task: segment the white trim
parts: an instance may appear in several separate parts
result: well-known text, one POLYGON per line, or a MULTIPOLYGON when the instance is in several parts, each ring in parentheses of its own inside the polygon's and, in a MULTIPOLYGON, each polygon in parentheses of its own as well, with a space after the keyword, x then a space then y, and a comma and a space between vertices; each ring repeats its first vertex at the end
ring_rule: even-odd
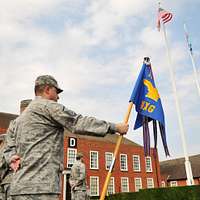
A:
POLYGON ((145 157, 145 164, 146 172, 152 172, 152 160, 150 156, 146 156, 148 157, 145 157), (150 166, 147 166, 147 160, 149 160, 150 164, 150 166), (149 167, 150 167, 150 168, 149 169, 149 167))
POLYGON ((99 169, 99 162, 98 151, 90 151, 90 169, 99 169), (92 165, 91 161, 91 157, 92 153, 96 153, 97 157, 96 155, 96 167, 92 167, 91 165, 92 165))
POLYGON ((140 177, 136 177, 135 179, 134 177, 135 187, 135 192, 138 192, 140 188, 141 190, 142 188, 142 179, 140 177), (136 182, 139 181, 139 188, 138 185, 136 185, 136 182))
POLYGON ((161 187, 165 187, 166 186, 165 181, 161 181, 161 187))
POLYGON ((110 181, 108 185, 107 191, 107 195, 114 194, 115 194, 115 180, 113 176, 112 178, 111 176, 110 181), (111 179, 113 182, 112 189, 113 193, 108 193, 108 188, 110 187, 111 179))
POLYGON ((147 188, 154 188, 154 179, 152 178, 147 178, 147 188))
POLYGON ((112 165, 113 155, 113 153, 111 152, 105 152, 105 169, 108 170, 109 170, 111 165, 112 165), (108 165, 107 160, 107 155, 111 155, 112 157, 112 161, 111 159, 110 165, 108 165))
POLYGON ((67 168, 71 168, 72 166, 69 165, 73 165, 76 159, 77 149, 73 148, 67 148, 67 168), (74 162, 69 162, 69 153, 70 151, 74 151, 75 152, 74 156, 75 154, 74 158, 74 162))
POLYGON ((178 186, 178 185, 177 181, 170 181, 170 187, 174 187, 178 186))
POLYGON ((122 171, 128 171, 128 165, 127 154, 120 154, 120 169, 122 171), (125 169, 122 169, 122 167, 121 163, 122 159, 121 160, 122 157, 121 156, 125 156, 125 160, 126 158, 125 163, 125 169))
POLYGON ((127 177, 121 177, 121 192, 129 192, 129 178, 127 177), (126 180, 127 186, 127 190, 124 191, 123 188, 122 184, 122 180, 126 180))
POLYGON ((99 177, 97 176, 90 176, 90 196, 99 196, 99 177), (92 190, 91 187, 92 189, 91 181, 92 179, 96 179, 97 187, 97 189, 96 194, 91 194, 92 190))
POLYGON ((137 172, 141 172, 140 158, 140 155, 133 155, 133 171, 137 172), (134 160, 134 158, 138 158, 138 163, 139 169, 135 169, 134 160))

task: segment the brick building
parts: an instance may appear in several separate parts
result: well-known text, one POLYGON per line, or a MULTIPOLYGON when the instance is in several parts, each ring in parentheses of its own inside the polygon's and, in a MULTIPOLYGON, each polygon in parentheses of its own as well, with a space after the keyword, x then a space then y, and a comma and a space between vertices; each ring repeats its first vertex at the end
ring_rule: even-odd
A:
MULTIPOLYGON (((188 185, 186 184, 187 176, 186 178, 185 163, 184 165, 185 159, 183 158, 179 158, 177 159, 169 160, 161 162, 160 163, 161 176, 162 186, 164 187, 171 186, 184 186, 188 185)), ((197 155, 191 156, 190 155, 189 160, 190 160, 193 174, 194 184, 196 185, 200 185, 200 154, 197 155)))
MULTIPOLYGON (((131 192, 137 191, 142 188, 150 188, 157 187, 161 186, 160 175, 159 161, 153 156, 153 149, 151 149, 151 157, 144 157, 144 151, 143 146, 137 144, 125 138, 123 138, 119 153, 115 163, 114 169, 111 177, 111 181, 108 189, 108 193, 131 192)), ((87 184, 89 187, 91 196, 99 196, 101 193, 105 179, 111 163, 114 150, 118 136, 119 135, 108 135, 105 137, 97 137, 81 135, 77 135, 70 133, 66 133, 64 144, 64 166, 69 177, 70 172, 70 168, 73 164, 77 152, 82 152, 84 155, 84 161, 86 165, 87 179, 87 184)), ((68 188, 67 195, 69 195, 69 184, 67 188, 68 188)))
MULTIPOLYGON (((76 135, 65 131, 64 148, 64 172, 66 180, 66 188, 67 199, 70 199, 70 187, 67 180, 69 179, 70 169, 73 164, 77 152, 82 152, 84 155, 84 160, 86 165, 87 179, 87 184, 90 189, 91 196, 100 196, 106 176, 110 165, 112 161, 113 152, 117 141, 118 135, 108 135, 105 137, 97 137, 81 135, 76 135)), ((111 181, 108 189, 108 193, 130 192, 137 191, 142 188, 146 188, 159 187, 161 184, 160 170, 157 152, 156 159, 153 155, 153 149, 151 149, 151 157, 145 157, 144 154, 143 146, 135 143, 125 138, 123 138, 119 153, 116 159, 115 166, 111 177, 111 181)), ((9 125, 9 122, 17 117, 17 115, 6 113, 0 113, 0 134, 5 132, 9 125)))

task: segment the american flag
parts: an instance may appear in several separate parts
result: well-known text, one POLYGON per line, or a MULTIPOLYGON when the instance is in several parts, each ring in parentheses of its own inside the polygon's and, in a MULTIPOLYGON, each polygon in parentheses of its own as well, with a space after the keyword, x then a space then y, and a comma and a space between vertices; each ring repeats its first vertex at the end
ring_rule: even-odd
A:
POLYGON ((168 22, 172 19, 173 14, 161 8, 159 8, 158 13, 157 26, 158 30, 160 30, 160 26, 161 20, 164 24, 168 22))

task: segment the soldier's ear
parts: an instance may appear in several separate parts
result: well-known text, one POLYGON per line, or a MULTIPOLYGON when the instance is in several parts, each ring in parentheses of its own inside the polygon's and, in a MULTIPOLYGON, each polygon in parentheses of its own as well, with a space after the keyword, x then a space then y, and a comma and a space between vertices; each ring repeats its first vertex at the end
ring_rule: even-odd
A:
POLYGON ((50 94, 50 90, 52 88, 48 85, 47 84, 44 88, 44 94, 49 95, 50 94))

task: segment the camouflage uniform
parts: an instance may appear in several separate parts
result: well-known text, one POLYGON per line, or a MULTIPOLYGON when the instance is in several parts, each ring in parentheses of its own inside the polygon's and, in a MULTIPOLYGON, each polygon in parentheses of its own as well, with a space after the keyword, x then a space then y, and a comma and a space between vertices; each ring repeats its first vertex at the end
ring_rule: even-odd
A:
POLYGON ((37 198, 38 194, 54 195, 59 194, 60 192, 60 167, 63 162, 63 147, 64 127, 73 133, 103 136, 110 132, 111 133, 115 133, 115 124, 93 118, 94 117, 85 117, 70 110, 54 101, 45 99, 38 96, 33 100, 25 111, 15 120, 16 148, 16 154, 20 156, 21 160, 20 164, 20 168, 14 175, 14 177, 11 183, 11 194, 14 200, 23 199, 23 196, 27 196, 31 199, 36 199, 29 197, 33 196, 37 198))
POLYGON ((3 146, 4 145, 0 144, 0 200, 4 200, 5 198, 5 194, 3 190, 3 187, 1 186, 1 182, 3 178, 5 171, 5 161, 3 157, 3 146))
POLYGON ((4 152, 2 152, 2 154, 4 161, 5 169, 3 170, 7 170, 4 173, 4 175, 1 183, 1 187, 2 187, 4 192, 5 200, 11 200, 10 191, 10 184, 12 179, 13 173, 14 172, 10 169, 8 164, 6 163, 10 163, 10 160, 11 156, 16 154, 15 149, 15 136, 14 132, 15 124, 15 120, 12 120, 9 125, 6 135, 5 145, 4 148, 4 152), (8 136, 10 139, 10 146, 8 149, 7 145, 7 141, 6 143, 8 136), (7 157, 7 161, 6 159, 7 157))
POLYGON ((85 200, 86 198, 86 173, 85 164, 80 160, 76 160, 71 169, 70 180, 70 184, 72 188, 71 193, 72 199, 75 200, 85 200))

